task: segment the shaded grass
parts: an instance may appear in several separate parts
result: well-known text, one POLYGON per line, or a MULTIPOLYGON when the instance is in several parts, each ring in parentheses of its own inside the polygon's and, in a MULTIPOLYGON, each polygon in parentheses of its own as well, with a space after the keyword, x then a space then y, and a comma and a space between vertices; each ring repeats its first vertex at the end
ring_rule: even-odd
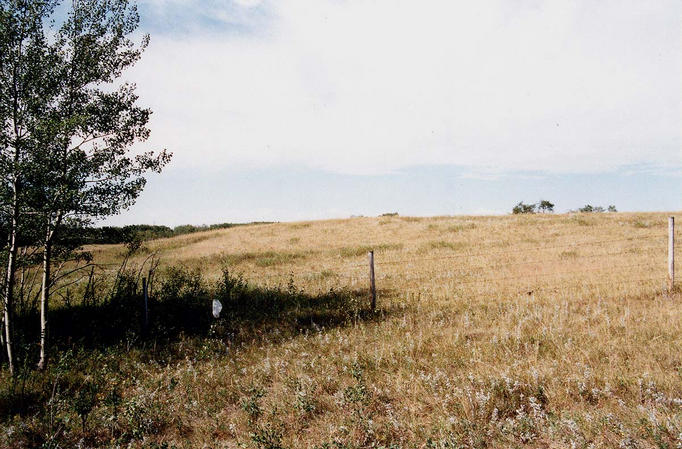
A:
MULTIPOLYGON (((239 351, 252 345, 277 344, 308 333, 356 324, 363 320, 381 320, 388 316, 388 310, 378 314, 367 311, 367 293, 340 289, 314 295, 307 294, 291 284, 285 288, 254 287, 224 271, 222 279, 215 283, 207 283, 196 273, 180 268, 170 269, 162 287, 149 303, 149 325, 144 327, 143 299, 136 288, 124 289, 127 294, 102 303, 58 308, 51 313, 52 354, 55 359, 47 372, 40 372, 29 369, 37 360, 22 353, 24 364, 18 377, 7 379, 6 372, 0 373, 0 424, 5 427, 18 420, 23 423, 15 431, 0 435, 0 446, 11 443, 12 447, 35 447, 48 446, 72 447, 83 442, 93 448, 115 441, 117 445, 136 444, 140 439, 164 432, 191 434, 191 429, 178 420, 168 405, 146 391, 130 396, 126 391, 145 381, 150 372, 187 360, 202 361, 224 359, 233 349, 239 351), (220 299, 224 310, 218 320, 211 315, 211 299, 220 299), (92 390, 91 397, 82 395, 92 390)), ((190 380, 169 376, 162 394, 172 394, 176 386, 187 387, 190 380)), ((35 313, 18 317, 21 328, 30 329, 26 324, 37 320, 35 313)), ((38 335, 31 332, 22 335, 21 341, 33 341, 38 335)), ((311 411, 310 405, 303 402, 301 409, 311 411)))

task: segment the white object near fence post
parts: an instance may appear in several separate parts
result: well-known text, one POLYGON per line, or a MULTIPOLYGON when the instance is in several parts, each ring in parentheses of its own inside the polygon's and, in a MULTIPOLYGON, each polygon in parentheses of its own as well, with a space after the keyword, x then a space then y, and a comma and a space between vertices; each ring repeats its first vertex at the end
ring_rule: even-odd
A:
POLYGON ((216 299, 213 299, 212 304, 212 313, 215 319, 219 318, 222 309, 222 305, 220 301, 216 299))
POLYGON ((371 310, 374 311, 376 307, 376 293, 375 282, 374 259, 374 251, 369 251, 369 270, 370 282, 371 304, 371 310))
POLYGON ((143 285, 144 303, 144 327, 145 331, 147 330, 148 326, 148 293, 147 278, 143 277, 142 280, 143 285))
POLYGON ((669 292, 672 292, 674 287, 674 276, 675 278, 674 266, 674 217, 670 216, 668 220, 668 232, 669 236, 668 243, 668 288, 669 292))

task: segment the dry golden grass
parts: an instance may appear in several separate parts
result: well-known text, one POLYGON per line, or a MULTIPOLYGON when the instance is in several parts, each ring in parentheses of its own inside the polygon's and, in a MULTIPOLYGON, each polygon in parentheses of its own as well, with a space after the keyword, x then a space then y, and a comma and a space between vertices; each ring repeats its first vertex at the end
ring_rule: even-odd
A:
MULTIPOLYGON (((191 268, 200 267, 209 276, 218 276, 224 263, 257 284, 285 282, 293 275, 296 284, 308 291, 322 290, 341 285, 354 287, 367 285, 367 251, 375 249, 379 287, 404 292, 413 291, 448 297, 454 288, 460 293, 508 294, 517 290, 585 288, 585 283, 602 284, 608 289, 637 288, 637 280, 642 280, 647 287, 663 285, 665 278, 667 223, 665 214, 626 214, 622 213, 488 217, 388 217, 258 225, 205 232, 147 242, 147 251, 136 257, 138 263, 151 251, 158 251, 163 265, 181 264, 191 268), (622 286, 616 281, 624 281, 627 285, 622 286)), ((123 251, 122 246, 102 245, 89 248, 100 262, 116 263, 123 251)))
MULTIPOLYGON (((231 348, 228 354, 207 360, 190 359, 148 369, 146 381, 132 384, 126 395, 163 401, 176 423, 151 439, 188 447, 557 447, 682 447, 682 310, 680 294, 663 293, 666 277, 667 214, 622 213, 485 217, 387 217, 246 226, 147 242, 149 251, 158 251, 164 265, 184 264, 216 277, 224 261, 254 284, 286 285, 291 276, 296 286, 310 293, 342 288, 367 289, 367 249, 375 248, 380 311, 372 320, 306 333, 284 340, 265 334, 257 344, 231 348)), ((122 247, 92 247, 98 261, 116 261, 122 247)))

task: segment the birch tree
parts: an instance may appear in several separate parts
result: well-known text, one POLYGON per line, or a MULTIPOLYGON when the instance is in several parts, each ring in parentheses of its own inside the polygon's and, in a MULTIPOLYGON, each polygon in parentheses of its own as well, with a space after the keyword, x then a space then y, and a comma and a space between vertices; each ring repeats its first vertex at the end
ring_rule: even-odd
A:
POLYGON ((54 282, 51 272, 54 244, 65 224, 85 223, 117 213, 133 204, 146 184, 145 175, 151 171, 159 172, 170 159, 168 152, 133 152, 133 144, 148 139, 150 110, 137 105, 135 86, 120 81, 124 71, 138 61, 149 41, 149 36, 140 36, 137 43, 132 39, 140 21, 136 6, 128 0, 66 0, 58 18, 54 13, 61 2, 56 0, 0 0, 0 142, 0 212, 8 230, 5 251, 7 267, 3 293, 4 338, 11 372, 15 370, 12 346, 12 303, 19 237, 23 229, 32 232, 32 242, 42 247, 42 275, 40 305, 40 368, 45 366, 47 359, 47 335, 50 292, 54 282))
POLYGON ((31 168, 30 151, 35 148, 34 131, 41 115, 45 112, 55 80, 52 74, 52 58, 44 31, 45 21, 54 12, 55 1, 25 0, 0 0, 0 199, 0 211, 7 226, 7 243, 4 249, 6 268, 2 297, 3 301, 4 344, 7 352, 10 373, 14 374, 13 331, 13 301, 19 239, 23 224, 21 215, 25 212, 27 187, 26 174, 31 168))
POLYGON ((149 134, 148 123, 151 111, 138 105, 134 85, 124 83, 115 85, 125 70, 139 60, 149 40, 146 35, 136 44, 130 37, 138 26, 139 16, 134 5, 127 0, 79 0, 72 2, 68 16, 58 31, 54 45, 58 60, 56 64, 59 83, 54 90, 50 109, 41 121, 42 125, 36 134, 39 147, 32 160, 33 166, 41 168, 33 171, 31 208, 38 212, 43 221, 41 242, 43 246, 42 283, 40 306, 40 359, 37 368, 43 368, 47 360, 47 336, 50 289, 52 285, 51 268, 53 245, 65 221, 81 223, 115 214, 133 204, 145 186, 145 175, 151 171, 159 172, 171 157, 166 151, 133 153, 131 148, 135 142, 147 140, 149 134))

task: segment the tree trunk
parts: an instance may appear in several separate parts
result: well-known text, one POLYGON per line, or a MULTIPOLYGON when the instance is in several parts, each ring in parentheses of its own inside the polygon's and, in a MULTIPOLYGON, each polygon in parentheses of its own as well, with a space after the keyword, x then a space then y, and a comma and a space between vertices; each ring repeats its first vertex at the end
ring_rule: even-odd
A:
MULTIPOLYGON (((0 316, 0 348, 4 348, 5 346, 5 325, 4 314, 0 316)), ((0 365, 4 360, 4 355, 2 351, 0 351, 0 365)))
POLYGON ((12 343, 12 331, 14 280, 16 268, 17 250, 17 235, 19 204, 18 206, 17 183, 15 178, 14 189, 12 203, 12 220, 8 238, 9 244, 9 249, 7 263, 6 281, 5 285, 3 303, 4 301, 5 343, 10 374, 14 376, 14 361, 12 343))
POLYGON ((48 230, 44 246, 43 257, 42 289, 40 303, 40 357, 37 368, 41 370, 45 368, 47 363, 47 343, 48 321, 48 314, 50 287, 51 278, 50 273, 52 241, 51 231, 48 230))
POLYGON ((40 359, 37 367, 40 371, 45 368, 47 363, 48 325, 49 301, 51 282, 51 260, 52 246, 55 233, 61 224, 63 216, 63 211, 57 211, 54 223, 51 220, 51 215, 49 215, 46 224, 43 257, 43 266, 42 285, 40 305, 40 359))

